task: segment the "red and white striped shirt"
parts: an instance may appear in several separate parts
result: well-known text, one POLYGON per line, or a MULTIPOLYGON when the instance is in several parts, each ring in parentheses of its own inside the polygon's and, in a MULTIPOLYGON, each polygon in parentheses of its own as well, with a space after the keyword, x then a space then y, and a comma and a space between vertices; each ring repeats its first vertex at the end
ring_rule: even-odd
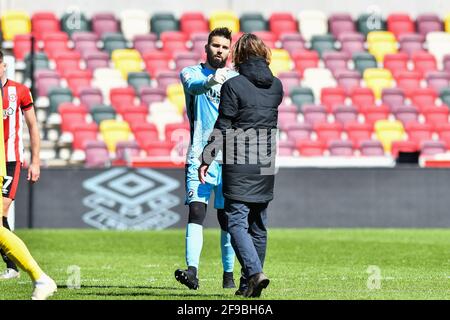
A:
POLYGON ((8 79, 2 88, 3 98, 3 114, 4 138, 6 162, 19 161, 23 163, 24 159, 23 132, 22 134, 23 126, 23 112, 33 107, 33 99, 30 90, 24 85, 8 79))

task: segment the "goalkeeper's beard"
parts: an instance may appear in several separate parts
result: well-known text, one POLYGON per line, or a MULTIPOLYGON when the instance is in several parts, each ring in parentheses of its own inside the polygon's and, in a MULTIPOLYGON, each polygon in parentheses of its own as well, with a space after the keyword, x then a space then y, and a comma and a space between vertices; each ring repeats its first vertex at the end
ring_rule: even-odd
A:
POLYGON ((219 59, 214 59, 214 56, 208 56, 207 58, 208 64, 214 68, 218 69, 221 68, 225 67, 226 63, 226 59, 220 60, 220 62, 219 63, 219 59))

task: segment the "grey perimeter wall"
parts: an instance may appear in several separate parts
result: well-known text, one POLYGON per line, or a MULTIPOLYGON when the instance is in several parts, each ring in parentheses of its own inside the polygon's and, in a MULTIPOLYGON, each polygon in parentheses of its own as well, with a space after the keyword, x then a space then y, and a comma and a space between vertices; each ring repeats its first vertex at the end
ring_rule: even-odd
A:
MULTIPOLYGON (((406 167, 390 169, 321 169, 289 168, 281 169, 276 178, 276 197, 269 207, 269 227, 450 227, 450 169, 423 169, 406 167)), ((184 227, 187 220, 187 211, 184 205, 184 169, 142 169, 113 168, 105 170, 70 169, 43 169, 39 183, 32 188, 32 226, 38 228, 89 228, 112 229, 159 229, 184 227)), ((16 202, 16 226, 21 228, 30 226, 28 200, 30 194, 24 171, 22 177, 16 202)), ((206 227, 218 227, 215 211, 209 208, 206 227)))
POLYGON ((22 10, 32 13, 37 11, 50 10, 60 15, 69 8, 76 8, 89 15, 95 12, 104 11, 114 12, 118 14, 124 9, 145 9, 148 13, 166 11, 173 12, 178 16, 185 11, 201 11, 208 14, 216 10, 231 10, 239 14, 243 12, 254 11, 261 12, 267 15, 276 11, 289 11, 296 15, 299 11, 307 9, 318 9, 328 14, 335 12, 347 12, 356 16, 363 12, 379 12, 385 15, 392 12, 406 12, 414 16, 421 13, 428 12, 436 13, 442 16, 450 12, 450 1, 446 0, 374 0, 370 1, 366 0, 286 0, 282 1, 270 0, 225 0, 221 1, 201 0, 116 0, 62 0, 58 1, 52 0, 40 0, 36 1, 26 0, 0 0, 0 11, 10 9, 22 10))

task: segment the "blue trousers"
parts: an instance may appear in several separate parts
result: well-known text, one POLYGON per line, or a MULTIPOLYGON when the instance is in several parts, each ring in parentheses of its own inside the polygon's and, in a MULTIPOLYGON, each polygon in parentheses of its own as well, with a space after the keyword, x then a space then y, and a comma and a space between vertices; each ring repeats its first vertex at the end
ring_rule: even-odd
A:
POLYGON ((249 203, 232 200, 225 198, 225 213, 227 217, 227 227, 231 237, 231 243, 244 272, 244 274, 247 279, 253 275, 262 272, 266 253, 267 241, 267 231, 266 227, 267 221, 267 209, 268 203, 249 203))

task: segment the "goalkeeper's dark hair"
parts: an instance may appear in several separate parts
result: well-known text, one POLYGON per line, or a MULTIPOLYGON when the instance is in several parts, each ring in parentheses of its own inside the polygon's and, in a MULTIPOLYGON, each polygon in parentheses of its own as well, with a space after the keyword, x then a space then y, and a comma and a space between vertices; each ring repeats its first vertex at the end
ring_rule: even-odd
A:
POLYGON ((210 44, 212 40, 213 37, 218 36, 223 37, 231 41, 232 41, 232 34, 231 30, 225 27, 218 27, 220 28, 216 28, 209 33, 208 40, 208 44, 210 44))

